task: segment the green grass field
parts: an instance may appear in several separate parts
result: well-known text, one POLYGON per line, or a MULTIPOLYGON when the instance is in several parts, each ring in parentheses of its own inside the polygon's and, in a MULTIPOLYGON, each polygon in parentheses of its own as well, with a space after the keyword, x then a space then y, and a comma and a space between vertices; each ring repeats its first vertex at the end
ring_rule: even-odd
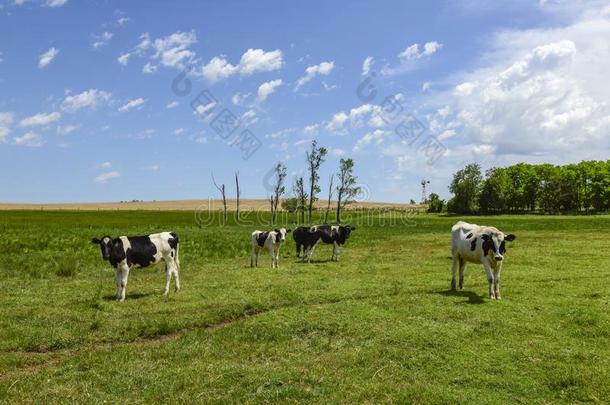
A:
POLYGON ((493 225, 518 237, 509 246, 502 276, 502 301, 487 299, 487 283, 481 266, 469 265, 463 292, 447 292, 451 279, 450 226, 459 219, 419 214, 406 221, 389 221, 386 213, 366 220, 355 215, 350 221, 358 226, 338 262, 330 262, 331 246, 319 246, 312 264, 296 263, 292 238, 282 247, 279 270, 271 270, 269 256, 261 256, 259 269, 249 268, 249 235, 253 229, 270 228, 264 225, 197 226, 193 212, 0 212, 0 402, 230 402, 509 403, 610 402, 610 216, 513 216, 465 218, 471 222, 493 225), (125 303, 114 302, 114 273, 108 263, 102 262, 98 247, 90 244, 91 237, 143 234, 172 229, 181 236, 181 291, 162 298, 164 266, 131 271, 125 303))

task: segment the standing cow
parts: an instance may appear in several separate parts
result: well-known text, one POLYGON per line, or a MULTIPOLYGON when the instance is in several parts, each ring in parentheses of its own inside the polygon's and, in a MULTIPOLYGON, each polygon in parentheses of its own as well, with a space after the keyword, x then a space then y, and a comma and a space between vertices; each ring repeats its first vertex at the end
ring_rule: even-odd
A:
POLYGON ((318 241, 314 235, 318 234, 321 241, 326 244, 333 244, 333 253, 331 259, 333 261, 338 261, 340 250, 340 248, 344 245, 351 234, 356 228, 349 225, 316 225, 309 228, 301 227, 298 229, 309 229, 310 233, 304 232, 300 232, 299 235, 294 235, 295 242, 297 246, 297 256, 300 256, 300 252, 301 246, 306 248, 310 245, 309 257, 313 251, 313 248, 318 241))
POLYGON ((463 288, 464 273, 467 262, 477 263, 481 263, 485 270, 489 285, 489 295, 490 299, 501 299, 499 286, 500 274, 506 250, 505 242, 515 240, 516 236, 512 234, 505 234, 494 227, 477 225, 459 221, 452 228, 452 252, 453 260, 451 289, 456 290, 456 271, 459 263, 459 289, 463 288))
POLYGON ((178 255, 179 247, 179 240, 177 234, 173 232, 163 232, 146 236, 122 236, 113 239, 109 236, 105 236, 100 239, 94 238, 91 242, 100 246, 103 260, 109 261, 116 270, 116 299, 124 301, 129 272, 132 267, 144 267, 164 261, 166 265, 166 283, 163 295, 168 295, 172 275, 174 276, 176 292, 180 289, 179 272, 180 263, 178 255))
POLYGON ((278 268, 279 251, 281 244, 286 241, 286 233, 292 232, 290 229, 282 228, 271 231, 254 231, 251 236, 251 262, 250 266, 253 267, 258 266, 258 258, 261 248, 267 248, 272 260, 272 268, 278 268))
POLYGON ((293 238, 295 242, 296 248, 296 254, 297 258, 301 258, 303 262, 306 261, 309 263, 313 254, 315 247, 321 238, 322 236, 322 231, 318 230, 314 231, 309 227, 297 227, 293 233, 293 238), (301 250, 303 254, 301 255, 301 250))

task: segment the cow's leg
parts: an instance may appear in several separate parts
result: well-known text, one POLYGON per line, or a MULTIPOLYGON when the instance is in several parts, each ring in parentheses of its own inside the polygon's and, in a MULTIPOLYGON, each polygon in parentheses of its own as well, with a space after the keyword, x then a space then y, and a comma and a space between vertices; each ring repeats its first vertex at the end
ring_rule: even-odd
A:
POLYGON ((459 259, 457 254, 455 253, 453 254, 452 273, 452 278, 451 283, 450 290, 456 290, 456 273, 459 259))
POLYGON ((494 288, 494 277, 493 275, 491 266, 488 259, 485 257, 482 259, 482 263, 484 267, 486 274, 489 286, 489 298, 493 300, 494 299, 496 298, 494 288))
POLYGON ((462 258, 460 256, 459 261, 459 267, 460 265, 459 272, 459 286, 460 290, 463 289, 464 277, 465 270, 466 266, 466 261, 462 258))
POLYGON ((251 260, 250 267, 254 267, 255 266, 257 254, 256 247, 253 246, 251 250, 251 260))
POLYGON ((129 272, 129 266, 126 264, 123 265, 120 265, 121 272, 120 279, 120 295, 119 300, 124 302, 125 298, 126 290, 128 280, 129 272))
POLYGON ((272 264, 272 268, 275 268, 277 264, 276 262, 275 249, 273 245, 270 245, 269 248, 269 253, 271 257, 272 264))
POLYGON ((499 286, 500 280, 500 276, 502 265, 502 263, 498 263, 495 270, 494 271, 494 292, 496 299, 500 300, 501 296, 499 286))
POLYGON ((167 296, 169 292, 170 283, 171 283, 172 270, 168 261, 166 261, 166 282, 165 287, 163 293, 164 296, 167 296))
POLYGON ((116 292, 115 297, 118 301, 120 299, 121 287, 121 269, 119 266, 116 270, 115 278, 116 286, 116 292))
POLYGON ((179 270, 179 266, 176 260, 175 260, 170 256, 169 256, 165 258, 164 259, 167 265, 167 268, 173 277, 174 277, 175 289, 176 292, 180 290, 179 270))
POLYGON ((303 254, 306 254, 306 251, 304 246, 298 243, 296 245, 296 257, 299 258, 301 257, 301 252, 303 248, 303 254))
POLYGON ((337 242, 333 242, 334 247, 333 248, 333 253, 332 260, 334 261, 338 261, 339 255, 340 246, 339 245, 337 242))
POLYGON ((310 246, 307 257, 307 262, 310 263, 314 250, 316 246, 315 244, 311 246, 310 246))

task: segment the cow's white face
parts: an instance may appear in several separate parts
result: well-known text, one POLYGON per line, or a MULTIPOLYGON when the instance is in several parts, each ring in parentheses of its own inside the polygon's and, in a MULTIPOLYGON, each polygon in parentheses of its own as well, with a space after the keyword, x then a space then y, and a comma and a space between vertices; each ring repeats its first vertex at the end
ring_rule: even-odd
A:
POLYGON ((492 256, 495 261, 501 261, 504 259, 504 255, 506 251, 505 241, 511 241, 515 240, 516 236, 512 234, 505 235, 504 233, 500 232, 496 232, 492 233, 482 234, 483 243, 482 247, 486 256, 492 256))
POLYGON ((280 229, 275 229, 276 235, 276 242, 285 242, 287 233, 291 232, 291 230, 290 229, 282 228, 278 228, 280 229))

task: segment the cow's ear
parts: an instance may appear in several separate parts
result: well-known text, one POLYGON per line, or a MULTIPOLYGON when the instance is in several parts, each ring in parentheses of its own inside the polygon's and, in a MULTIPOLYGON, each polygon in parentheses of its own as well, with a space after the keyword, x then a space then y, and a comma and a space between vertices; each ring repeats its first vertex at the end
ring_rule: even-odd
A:
POLYGON ((289 233, 292 231, 289 227, 287 230, 286 228, 286 232, 289 233))
POLYGON ((280 233, 280 230, 279 229, 275 229, 274 232, 279 233, 280 233))
POLYGON ((517 237, 513 234, 510 234, 506 235, 504 239, 508 241, 514 241, 516 238, 517 237))
POLYGON ((491 239, 491 236, 487 234, 483 234, 482 237, 482 239, 486 241, 491 239))
POLYGON ((92 244, 100 244, 101 241, 99 239, 95 238, 94 237, 91 241, 92 244))
POLYGON ((356 229, 356 227, 354 227, 350 226, 351 231, 357 230, 356 229))

